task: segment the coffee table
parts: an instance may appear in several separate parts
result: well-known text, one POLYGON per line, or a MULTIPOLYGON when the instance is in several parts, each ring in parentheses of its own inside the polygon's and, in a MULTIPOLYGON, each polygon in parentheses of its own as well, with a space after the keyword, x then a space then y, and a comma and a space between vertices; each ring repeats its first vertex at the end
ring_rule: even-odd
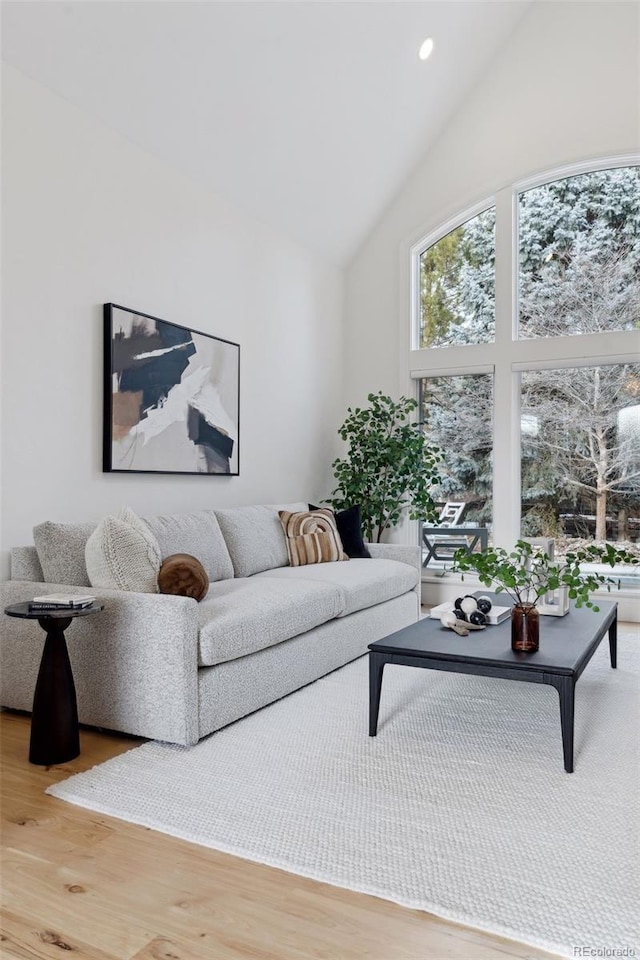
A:
MULTIPOLYGON (((599 613, 586 608, 576 609, 573 604, 565 617, 540 617, 540 649, 533 655, 511 651, 511 620, 462 637, 440 625, 439 620, 425 618, 387 637, 369 645, 370 736, 376 736, 384 665, 394 664, 551 685, 558 690, 565 772, 572 773, 574 764, 574 708, 576 683, 607 631, 609 638, 611 668, 617 666, 617 603, 598 601, 599 613)), ((489 594, 496 603, 505 605, 504 593, 497 596, 489 594)))

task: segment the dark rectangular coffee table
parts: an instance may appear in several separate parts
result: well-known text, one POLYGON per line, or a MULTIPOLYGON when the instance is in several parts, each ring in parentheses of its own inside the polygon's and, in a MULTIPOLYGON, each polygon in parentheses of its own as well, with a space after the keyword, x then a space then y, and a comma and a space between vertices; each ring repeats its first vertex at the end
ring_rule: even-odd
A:
MULTIPOLYGON (((611 667, 615 669, 617 661, 617 603, 598 601, 599 613, 586 608, 576 609, 573 604, 565 617, 540 617, 540 648, 533 654, 516 653, 511 650, 511 620, 462 637, 440 625, 439 620, 425 618, 387 637, 369 645, 370 736, 376 736, 384 665, 395 664, 551 685, 558 689, 565 771, 573 773, 574 704, 576 683, 604 636, 608 631, 611 667)), ((497 603, 504 604, 504 594, 493 598, 497 603)))

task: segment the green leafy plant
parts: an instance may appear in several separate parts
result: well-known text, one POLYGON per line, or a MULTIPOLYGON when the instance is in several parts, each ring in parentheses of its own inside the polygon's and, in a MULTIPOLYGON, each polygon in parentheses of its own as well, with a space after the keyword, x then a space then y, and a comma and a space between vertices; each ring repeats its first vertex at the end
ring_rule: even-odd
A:
POLYGON ((432 486, 438 482, 437 465, 442 459, 442 452, 436 447, 430 446, 420 425, 410 420, 418 401, 403 396, 397 401, 380 392, 368 394, 369 407, 348 409, 348 415, 338 432, 340 436, 349 446, 346 457, 336 459, 332 464, 337 485, 329 501, 336 510, 360 504, 364 536, 367 540, 379 542, 382 534, 386 529, 397 524, 405 507, 411 518, 434 522, 437 517, 436 505, 431 493, 432 486))
POLYGON ((463 550, 455 551, 453 572, 476 572, 482 584, 499 592, 505 591, 518 605, 527 604, 535 606, 543 596, 564 586, 568 587, 569 597, 575 601, 576 607, 587 606, 595 611, 599 609, 590 599, 590 593, 605 584, 610 591, 612 584, 620 586, 620 582, 600 572, 581 570, 581 563, 598 563, 614 567, 620 564, 639 565, 639 558, 625 550, 616 548, 610 544, 603 546, 593 544, 557 559, 551 559, 526 541, 518 540, 514 550, 509 552, 502 548, 490 548, 482 552, 470 554, 463 550))

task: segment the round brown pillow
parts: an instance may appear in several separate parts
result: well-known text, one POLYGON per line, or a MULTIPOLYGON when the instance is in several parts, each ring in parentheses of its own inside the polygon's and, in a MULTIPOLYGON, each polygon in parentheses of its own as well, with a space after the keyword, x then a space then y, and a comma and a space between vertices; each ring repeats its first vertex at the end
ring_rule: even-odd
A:
POLYGON ((193 556, 182 553, 178 553, 165 558, 162 563, 158 575, 158 585, 160 593, 191 597, 199 601, 207 594, 209 587, 209 579, 203 566, 199 560, 193 556))

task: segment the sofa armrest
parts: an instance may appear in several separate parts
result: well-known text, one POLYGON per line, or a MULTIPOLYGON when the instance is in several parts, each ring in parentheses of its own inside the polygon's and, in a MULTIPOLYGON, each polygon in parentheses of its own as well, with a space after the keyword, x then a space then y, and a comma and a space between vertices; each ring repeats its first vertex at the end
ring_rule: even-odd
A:
MULTIPOLYGON (((80 722, 150 738, 185 744, 195 743, 198 739, 197 669, 198 659, 197 643, 198 631, 196 601, 190 598, 167 595, 135 593, 94 588, 93 592, 105 608, 99 615, 74 619, 65 633, 76 686, 80 722)), ((33 695, 44 639, 43 631, 33 621, 2 617, 2 689, 0 700, 3 706, 31 710, 33 695)), ((78 586, 15 580, 0 584, 1 607, 30 599, 36 594, 79 591, 78 586)))
POLYGON ((413 545, 382 543, 366 543, 372 558, 394 560, 408 564, 414 567, 418 574, 416 584, 413 590, 416 596, 416 619, 420 618, 421 604, 421 577, 422 573, 421 558, 421 548, 417 545, 413 545))
POLYGON ((367 543, 366 545, 373 559, 391 559, 406 563, 416 567, 421 574, 422 569, 421 566, 421 550, 419 546, 401 544, 379 543, 367 543))

